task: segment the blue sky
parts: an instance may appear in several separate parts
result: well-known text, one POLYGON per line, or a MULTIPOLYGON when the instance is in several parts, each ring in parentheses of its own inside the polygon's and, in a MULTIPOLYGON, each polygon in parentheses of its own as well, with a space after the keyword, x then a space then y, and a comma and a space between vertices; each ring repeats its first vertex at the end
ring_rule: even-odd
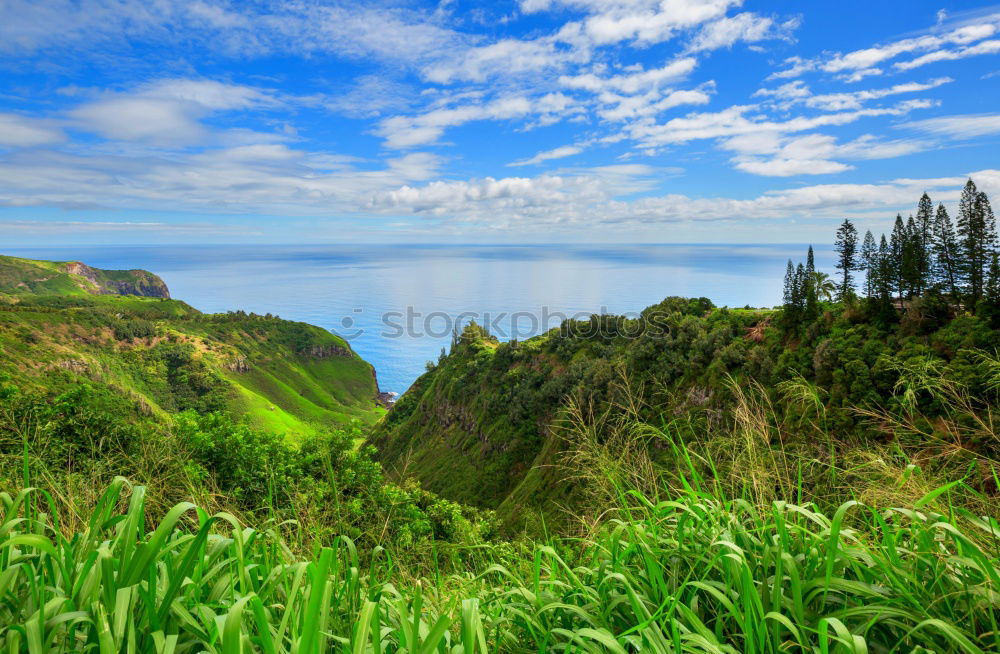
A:
POLYGON ((991 195, 1000 189, 1000 5, 916 0, 773 2, 726 0, 523 0, 512 2, 226 2, 222 0, 6 0, 0 3, 0 236, 6 244, 429 242, 826 242, 843 217, 883 230, 897 211, 911 212, 922 191, 951 206, 968 174, 991 195))

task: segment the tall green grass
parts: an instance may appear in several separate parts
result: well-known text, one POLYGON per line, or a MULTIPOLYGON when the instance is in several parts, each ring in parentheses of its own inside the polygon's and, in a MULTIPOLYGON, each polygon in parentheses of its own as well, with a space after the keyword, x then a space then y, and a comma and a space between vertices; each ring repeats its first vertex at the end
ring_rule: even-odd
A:
POLYGON ((437 653, 512 652, 1000 652, 1000 524, 962 512, 947 517, 929 509, 947 488, 938 489, 907 508, 878 510, 850 501, 831 515, 782 501, 759 508, 743 500, 729 500, 692 489, 656 503, 634 491, 625 493, 619 515, 589 540, 557 539, 533 547, 533 558, 519 559, 497 547, 493 565, 466 574, 428 580, 402 580, 387 551, 360 558, 352 542, 342 538, 303 560, 283 544, 278 527, 255 531, 226 513, 210 515, 189 503, 178 504, 157 524, 147 524, 143 488, 118 480, 100 497, 84 529, 66 535, 51 516, 59 515, 46 493, 28 488, 13 496, 3 492, 0 534, 0 652, 155 652, 159 654, 263 652, 437 653))

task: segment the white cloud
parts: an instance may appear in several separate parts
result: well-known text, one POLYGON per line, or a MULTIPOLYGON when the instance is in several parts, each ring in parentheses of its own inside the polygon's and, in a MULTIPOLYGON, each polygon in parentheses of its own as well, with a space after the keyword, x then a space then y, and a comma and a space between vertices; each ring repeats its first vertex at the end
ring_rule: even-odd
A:
POLYGON ((523 117, 536 111, 547 113, 542 105, 533 105, 530 100, 522 96, 513 96, 498 99, 486 104, 439 108, 414 116, 394 116, 381 121, 376 131, 378 135, 384 137, 386 146, 393 148, 406 148, 435 143, 448 127, 454 127, 476 120, 506 120, 523 117))
POLYGON ((697 67, 697 60, 693 57, 684 57, 670 62, 661 67, 647 70, 641 70, 625 74, 606 77, 601 77, 591 72, 575 75, 564 75, 559 78, 559 83, 568 88, 585 90, 593 92, 610 91, 618 91, 624 93, 635 93, 658 87, 659 85, 678 81, 687 77, 697 67))
POLYGON ((678 31, 691 28, 725 15, 729 8, 740 4, 740 0, 662 0, 654 1, 591 3, 564 3, 577 6, 584 5, 596 11, 583 21, 583 33, 595 44, 601 45, 633 40, 642 43, 658 43, 672 38, 678 31))
POLYGON ((458 81, 482 82, 494 76, 510 77, 552 69, 556 71, 572 61, 582 62, 587 58, 585 53, 558 49, 552 39, 544 38, 535 40, 506 39, 484 46, 471 47, 449 56, 444 56, 423 68, 422 75, 429 81, 440 84, 446 84, 458 81))
POLYGON ((955 81, 949 77, 941 77, 924 83, 916 82, 900 83, 887 88, 813 95, 807 86, 800 80, 795 80, 773 89, 760 89, 752 95, 774 98, 783 109, 799 104, 826 111, 840 111, 860 109, 866 102, 894 95, 930 90, 955 81))
POLYGON ((927 35, 900 40, 884 45, 867 48, 836 56, 824 63, 821 67, 828 72, 835 72, 868 69, 902 54, 930 50, 946 44, 966 44, 989 37, 997 32, 1000 15, 993 15, 976 24, 962 26, 940 35, 927 35))
POLYGON ((993 39, 978 43, 974 45, 954 50, 938 50, 906 62, 897 62, 894 66, 901 71, 910 70, 933 62, 955 60, 985 54, 995 54, 1000 52, 1000 40, 993 39))
POLYGON ((946 28, 939 24, 931 32, 921 35, 844 53, 831 53, 820 58, 807 59, 795 55, 784 61, 788 68, 772 73, 767 79, 793 78, 810 71, 817 70, 839 74, 840 79, 850 82, 856 82, 866 77, 883 74, 884 70, 880 66, 902 55, 924 52, 928 53, 910 61, 894 63, 894 67, 899 70, 907 70, 936 61, 957 59, 980 54, 989 54, 999 51, 998 40, 984 41, 1000 31, 1000 13, 978 15, 961 23, 953 23, 951 27, 946 28), (962 46, 956 49, 948 50, 946 46, 962 46))
POLYGON ((862 109, 852 111, 822 114, 810 117, 798 116, 782 121, 769 120, 763 116, 746 114, 759 109, 754 105, 736 105, 718 112, 691 113, 659 124, 650 121, 637 123, 628 127, 629 135, 638 142, 650 147, 691 142, 697 140, 725 138, 756 132, 797 133, 822 127, 846 125, 865 117, 904 115, 916 109, 926 108, 934 105, 933 101, 919 100, 908 100, 893 107, 862 109))
POLYGON ((223 0, 199 0, 191 3, 137 0, 87 0, 79 3, 66 0, 7 0, 0 5, 0 52, 19 54, 74 45, 103 45, 114 48, 126 48, 135 40, 176 45, 196 44, 235 57, 281 53, 331 53, 354 58, 373 58, 417 66, 469 44, 470 37, 438 25, 432 15, 413 10, 381 6, 335 5, 317 0, 272 4, 234 3, 223 0))
POLYGON ((733 160, 735 168, 754 174, 768 176, 784 176, 830 174, 846 171, 854 167, 836 159, 852 160, 893 158, 925 149, 930 146, 924 142, 908 140, 885 142, 871 135, 865 135, 847 143, 840 144, 835 137, 822 134, 812 134, 790 137, 773 132, 755 132, 734 137, 722 143, 721 147, 737 153, 733 160))
POLYGON ((205 80, 171 79, 148 84, 126 93, 109 93, 73 109, 68 113, 73 127, 98 134, 108 139, 171 146, 180 146, 213 140, 212 132, 201 123, 202 119, 215 112, 279 107, 281 103, 269 93, 250 87, 205 80))
POLYGON ((945 116, 906 123, 900 126, 913 129, 927 133, 946 137, 966 139, 1000 133, 1000 114, 974 114, 972 115, 963 115, 945 116))
POLYGON ((793 56, 788 58, 782 63, 789 68, 772 73, 766 78, 767 80, 792 78, 797 77, 804 73, 817 69, 817 62, 797 56, 793 56))
POLYGON ((792 19, 778 24, 773 18, 761 16, 751 12, 743 12, 730 17, 723 17, 706 24, 695 37, 689 47, 689 51, 696 52, 730 47, 739 42, 753 43, 773 39, 788 39, 790 35, 799 25, 798 19, 792 19))
POLYGON ((13 206, 45 205, 71 208, 94 207, 208 212, 286 215, 327 215, 360 211, 373 193, 433 179, 441 173, 442 158, 429 153, 417 152, 389 159, 377 166, 363 165, 349 157, 302 151, 280 144, 259 144, 247 146, 212 149, 194 154, 178 152, 166 156, 148 152, 106 154, 90 151, 86 156, 43 150, 18 150, 0 157, 0 205, 13 206))
POLYGON ((515 166, 536 165, 545 161, 563 158, 575 155, 584 151, 584 148, 575 145, 558 147, 550 150, 540 152, 527 159, 517 161, 507 164, 509 166, 515 166))
MULTIPOLYGON (((408 213, 439 217, 483 227, 546 226, 551 228, 608 225, 642 225, 684 222, 735 221, 798 218, 827 218, 839 220, 845 215, 889 218, 893 214, 913 205, 923 192, 930 192, 936 201, 955 202, 966 176, 931 179, 899 179, 877 184, 827 184, 769 191, 750 199, 736 199, 720 197, 694 197, 678 193, 645 197, 628 201, 615 198, 621 191, 621 181, 594 168, 574 175, 555 175, 433 183, 418 187, 409 186, 374 196, 370 204, 370 210, 391 214, 408 213)), ((989 194, 1000 190, 1000 170, 982 170, 970 174, 989 194)), ((649 175, 649 169, 638 169, 633 174, 649 175)))
POLYGON ((64 133, 48 121, 41 120, 10 113, 0 113, 0 147, 16 147, 20 148, 47 145, 60 142, 65 139, 64 133))

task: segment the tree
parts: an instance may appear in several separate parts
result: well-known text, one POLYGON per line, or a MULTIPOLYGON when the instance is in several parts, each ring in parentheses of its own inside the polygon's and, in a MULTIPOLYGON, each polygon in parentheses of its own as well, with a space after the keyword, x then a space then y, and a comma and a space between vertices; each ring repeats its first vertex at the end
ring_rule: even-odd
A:
POLYGON ((936 283, 957 300, 959 296, 959 257, 960 257, 958 240, 951 220, 946 209, 943 204, 939 204, 935 217, 933 234, 934 238, 933 252, 934 256, 934 276, 936 283))
POLYGON ((807 259, 803 278, 805 299, 805 310, 807 318, 811 320, 819 314, 817 290, 815 284, 815 271, 814 251, 810 244, 807 254, 807 259))
POLYGON ((907 298, 912 297, 918 293, 920 271, 919 266, 919 261, 921 257, 919 232, 914 217, 910 215, 905 225, 902 252, 899 273, 902 283, 905 288, 907 298))
POLYGON ((934 218, 933 204, 926 191, 919 200, 915 223, 917 240, 915 249, 916 255, 916 279, 917 283, 916 292, 919 296, 925 291, 930 282, 932 269, 932 253, 934 218))
POLYGON ((804 265, 800 263, 796 267, 789 258, 787 265, 785 277, 783 298, 784 304, 784 319, 786 326, 793 327, 799 324, 804 316, 806 305, 806 289, 809 285, 805 280, 806 275, 804 265))
POLYGON ((960 199, 957 226, 961 256, 961 276, 964 283, 964 290, 969 300, 968 305, 973 308, 983 295, 986 269, 996 242, 995 218, 986 194, 978 191, 971 178, 967 182, 960 199))
MULTIPOLYGON (((992 257, 995 252, 997 240, 995 217, 986 193, 981 191, 977 193, 973 212, 976 231, 976 246, 970 253, 970 282, 977 282, 982 293, 986 292, 985 283, 988 275, 987 270, 991 263, 992 257)), ((974 295, 974 299, 978 300, 981 295, 974 295)))
POLYGON ((865 296, 872 297, 875 295, 873 282, 878 273, 875 269, 878 252, 874 237, 869 229, 865 234, 861 250, 861 265, 865 272, 865 296))
POLYGON ((878 266, 877 264, 878 275, 876 283, 876 291, 880 299, 887 300, 891 297, 893 290, 892 276, 893 272, 892 266, 893 264, 891 247, 883 233, 880 240, 878 255, 878 266))
POLYGON ((795 277, 795 266, 790 258, 787 263, 783 289, 783 319, 786 326, 791 327, 798 323, 797 307, 795 305, 796 300, 795 277))
POLYGON ((835 249, 838 255, 837 269, 842 271, 842 283, 840 289, 840 298, 845 299, 854 293, 852 271, 858 269, 855 259, 858 238, 856 227, 846 218, 837 231, 835 249))
POLYGON ((901 273, 904 265, 904 254, 907 238, 906 229, 901 215, 897 215, 889 241, 889 257, 887 264, 888 281, 894 292, 898 294, 899 300, 902 301, 904 289, 904 279, 901 273))
POLYGON ((828 274, 816 270, 813 274, 813 285, 818 299, 822 299, 828 301, 832 301, 837 288, 834 282, 830 278, 828 274))
POLYGON ((977 308, 979 315, 989 321, 991 326, 996 330, 1000 325, 1000 254, 994 250, 991 254, 983 297, 977 308))

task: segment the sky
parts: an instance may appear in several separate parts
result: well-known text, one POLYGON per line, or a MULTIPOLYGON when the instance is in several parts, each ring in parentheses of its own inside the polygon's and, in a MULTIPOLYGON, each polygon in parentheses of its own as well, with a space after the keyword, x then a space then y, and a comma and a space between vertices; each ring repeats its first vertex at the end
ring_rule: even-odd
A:
POLYGON ((912 212, 922 192, 952 208, 968 175, 990 194, 1000 192, 1000 4, 916 0, 765 2, 750 0, 556 0, 393 2, 168 0, 0 0, 0 245, 49 245, 169 243, 511 242, 801 243, 830 241, 838 222, 850 217, 863 229, 886 230, 897 212, 912 212))

